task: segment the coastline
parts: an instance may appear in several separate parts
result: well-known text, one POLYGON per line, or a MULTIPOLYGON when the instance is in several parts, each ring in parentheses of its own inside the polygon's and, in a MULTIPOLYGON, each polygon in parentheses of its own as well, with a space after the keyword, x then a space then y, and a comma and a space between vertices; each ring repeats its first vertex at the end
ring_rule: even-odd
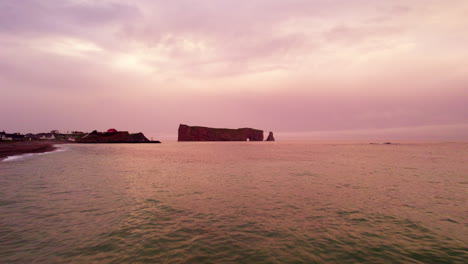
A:
POLYGON ((27 142, 0 142, 0 160, 10 156, 25 154, 30 153, 41 153, 53 151, 58 148, 53 146, 55 143, 48 141, 43 142, 41 141, 31 141, 27 142))

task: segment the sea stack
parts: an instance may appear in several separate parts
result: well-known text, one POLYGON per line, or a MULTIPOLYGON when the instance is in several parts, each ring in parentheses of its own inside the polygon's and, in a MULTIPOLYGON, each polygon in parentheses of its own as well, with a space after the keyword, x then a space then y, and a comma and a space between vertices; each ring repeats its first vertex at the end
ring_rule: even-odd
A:
POLYGON ((267 141, 275 141, 275 139, 273 135, 273 132, 269 132, 269 134, 266 140, 267 141))

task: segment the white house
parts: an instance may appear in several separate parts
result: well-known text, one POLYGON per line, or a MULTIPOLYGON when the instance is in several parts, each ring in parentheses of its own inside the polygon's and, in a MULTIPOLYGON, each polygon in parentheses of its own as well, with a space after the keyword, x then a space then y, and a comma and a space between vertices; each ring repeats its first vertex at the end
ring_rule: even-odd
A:
POLYGON ((42 133, 44 134, 40 134, 39 139, 44 140, 55 140, 56 138, 54 134, 50 133, 42 133))
POLYGON ((0 140, 6 140, 4 141, 8 140, 12 140, 12 138, 8 136, 7 135, 4 131, 2 132, 0 132, 0 140))

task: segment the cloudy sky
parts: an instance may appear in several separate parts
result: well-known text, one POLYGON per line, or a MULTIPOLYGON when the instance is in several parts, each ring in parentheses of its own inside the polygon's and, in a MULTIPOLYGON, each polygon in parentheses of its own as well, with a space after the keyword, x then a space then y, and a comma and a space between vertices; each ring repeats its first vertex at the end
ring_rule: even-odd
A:
POLYGON ((37 132, 53 130, 104 130, 110 127, 144 133, 155 138, 175 139, 179 123, 219 127, 253 127, 274 132, 282 138, 340 139, 468 139, 468 0, 252 0, 246 1, 210 0, 140 0, 0 0, 0 129, 12 132, 37 132))

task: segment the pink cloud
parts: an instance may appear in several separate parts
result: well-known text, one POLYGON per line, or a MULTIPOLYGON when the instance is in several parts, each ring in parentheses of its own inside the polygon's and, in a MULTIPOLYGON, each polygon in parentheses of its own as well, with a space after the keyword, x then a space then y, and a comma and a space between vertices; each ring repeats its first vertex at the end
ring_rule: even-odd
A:
MULTIPOLYGON (((375 130, 389 132, 394 128, 425 127, 413 133, 432 135, 429 130, 438 126, 450 126, 452 132, 468 122, 465 108, 468 103, 467 39, 463 34, 468 25, 462 11, 468 7, 465 1, 454 0, 451 4, 435 1, 404 1, 378 2, 369 0, 333 1, 312 1, 306 0, 282 1, 262 0, 238 2, 230 1, 105 1, 98 3, 90 1, 25 1, 0 1, 0 67, 1 111, 12 115, 0 115, 0 123, 8 131, 84 130, 112 127, 163 134, 175 133, 178 123, 213 126, 236 127, 250 126, 275 131, 302 133, 306 132, 375 130)), ((461 133, 450 132, 450 138, 461 133)))

